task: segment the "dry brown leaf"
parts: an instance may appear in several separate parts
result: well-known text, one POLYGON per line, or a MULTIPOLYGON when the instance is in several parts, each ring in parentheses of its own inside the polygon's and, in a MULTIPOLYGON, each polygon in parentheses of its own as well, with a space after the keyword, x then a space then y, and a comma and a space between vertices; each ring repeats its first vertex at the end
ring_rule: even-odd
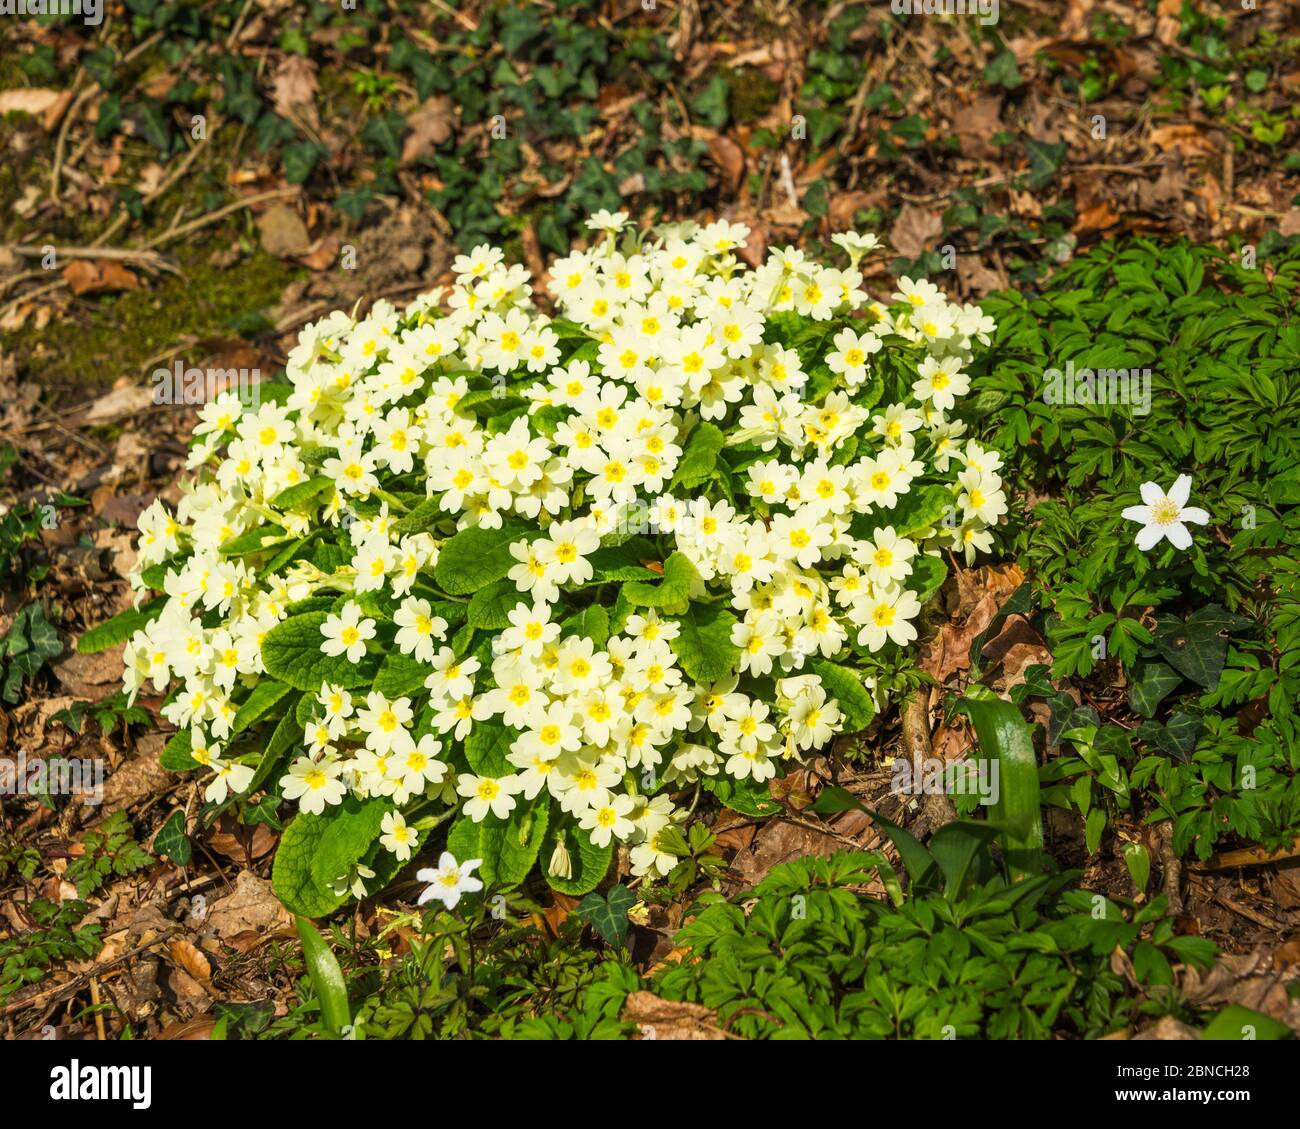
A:
POLYGON ((718 1041, 726 1039, 727 1035, 717 1024, 716 1013, 702 1005, 685 1002, 667 1001, 649 992, 639 991, 628 996, 622 1018, 637 1025, 639 1039, 665 1040, 718 1041))
POLYGON ((250 871, 244 870, 238 875, 233 892, 211 904, 202 923, 204 928, 222 939, 231 938, 249 929, 263 931, 292 926, 293 919, 276 897, 269 882, 259 878, 250 871))
POLYGON ((0 92, 0 115, 15 111, 31 115, 43 115, 60 100, 63 92, 40 88, 27 88, 0 92))
POLYGON ((74 294, 79 296, 90 293, 138 289, 139 284, 134 274, 116 260, 101 260, 75 259, 62 269, 62 276, 74 294))
POLYGON ((306 57, 291 54, 284 57, 277 68, 273 83, 273 100, 275 111, 286 119, 303 121, 314 129, 319 127, 319 120, 314 101, 318 88, 316 76, 316 64, 306 57))
POLYGON ((1163 152, 1177 150, 1187 157, 1207 156, 1215 153, 1217 148, 1212 140, 1196 126, 1191 124, 1173 124, 1152 129, 1148 135, 1150 142, 1163 152))
POLYGON ((177 937, 168 942, 167 948, 172 959, 194 980, 204 984, 211 980, 211 966, 207 957, 191 942, 183 938, 177 937))
POLYGON ((445 95, 436 95, 425 100, 421 107, 406 120, 410 130, 404 141, 401 161, 403 165, 409 164, 421 157, 426 156, 451 137, 455 120, 453 102, 445 95))
POLYGON ((306 254, 299 256, 299 261, 313 271, 324 271, 337 261, 340 244, 340 240, 337 235, 331 234, 323 237, 315 242, 306 254))
POLYGON ((908 259, 917 259, 926 249, 931 249, 944 229, 940 212, 907 203, 902 206, 889 235, 889 241, 897 254, 908 259))
POLYGON ((1080 212, 1072 229, 1077 233, 1096 231, 1103 231, 1116 225, 1119 221, 1120 217, 1108 200, 1103 200, 1080 212))
POLYGON ((745 174, 745 161, 744 152, 738 144, 726 136, 718 135, 709 141, 710 154, 721 175, 719 187, 723 196, 729 198, 735 195, 740 186, 745 174))

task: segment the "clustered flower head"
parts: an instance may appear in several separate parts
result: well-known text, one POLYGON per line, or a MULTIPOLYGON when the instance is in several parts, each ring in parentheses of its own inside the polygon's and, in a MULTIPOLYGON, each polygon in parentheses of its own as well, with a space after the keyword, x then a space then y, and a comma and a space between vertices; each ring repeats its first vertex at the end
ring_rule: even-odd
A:
POLYGON ((179 685, 163 713, 190 734, 194 758, 214 772, 205 796, 216 803, 249 787, 261 748, 240 752, 231 724, 253 688, 268 678, 263 641, 306 600, 333 598, 316 632, 321 661, 356 668, 381 652, 417 663, 424 682, 396 697, 329 677, 307 695, 302 741, 275 777, 302 812, 325 813, 348 797, 391 800, 380 843, 402 861, 419 849, 418 832, 399 811, 455 803, 469 820, 506 819, 521 805, 549 797, 556 847, 548 868, 564 876, 578 839, 628 845, 634 874, 665 875, 677 861, 660 836, 680 817, 669 794, 723 777, 763 783, 783 760, 824 745, 845 727, 846 709, 816 670, 831 661, 872 690, 863 662, 915 640, 924 591, 915 570, 949 550, 972 562, 1006 508, 997 455, 968 440, 954 411, 971 386, 966 366, 994 326, 976 307, 954 305, 930 282, 901 278, 890 305, 869 299, 857 263, 877 246, 873 236, 838 235, 848 266, 822 266, 794 247, 775 249, 752 271, 737 259, 750 231, 727 221, 635 232, 621 213, 592 218, 593 245, 553 262, 554 320, 534 307, 529 273, 486 245, 454 260, 455 285, 399 309, 381 300, 359 321, 339 312, 305 328, 286 365, 291 392, 252 408, 225 394, 203 407, 189 463, 198 473, 172 517, 157 503, 141 516, 140 569, 162 566, 165 607, 127 646, 126 687, 179 685), (439 556, 454 535, 473 528, 509 534, 502 627, 466 636, 465 607, 440 583, 439 556), (473 772, 462 751, 477 727, 505 728, 508 771, 473 772), (924 488, 944 503, 909 526, 895 519, 924 488), (606 615, 607 632, 566 624, 595 601, 606 615), (632 544, 646 554, 611 574, 601 555, 632 544), (422 530, 402 525, 413 494, 433 503, 422 530), (231 555, 224 547, 266 530, 269 547, 231 555))

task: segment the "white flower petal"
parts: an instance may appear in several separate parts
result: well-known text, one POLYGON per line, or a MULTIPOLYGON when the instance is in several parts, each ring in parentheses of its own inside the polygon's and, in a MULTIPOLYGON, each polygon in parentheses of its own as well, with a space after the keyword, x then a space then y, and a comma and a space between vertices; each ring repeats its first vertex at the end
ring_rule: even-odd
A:
POLYGON ((1140 494, 1144 503, 1148 506, 1154 506, 1165 496, 1163 490, 1154 482, 1146 482, 1141 485, 1140 490, 1140 494))
POLYGON ((1170 500, 1180 507, 1184 506, 1189 499, 1192 482, 1191 476, 1183 474, 1178 477, 1168 493, 1170 500))
POLYGON ((1153 524, 1147 524, 1139 531, 1136 538, 1136 544, 1139 549, 1144 552, 1148 551, 1164 537, 1164 528, 1153 524))

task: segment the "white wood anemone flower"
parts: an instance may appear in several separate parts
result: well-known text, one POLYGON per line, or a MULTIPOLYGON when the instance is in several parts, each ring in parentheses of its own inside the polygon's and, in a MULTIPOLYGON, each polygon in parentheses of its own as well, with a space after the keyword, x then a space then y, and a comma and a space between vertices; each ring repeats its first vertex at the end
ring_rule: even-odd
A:
POLYGON ((1186 474, 1179 476, 1166 494, 1155 482, 1145 482, 1139 490, 1144 504, 1126 507, 1121 514, 1124 519, 1143 523, 1136 537, 1136 545, 1143 552, 1149 551, 1165 538, 1177 549, 1185 550, 1192 545, 1192 534, 1185 523, 1208 524, 1209 514, 1203 509, 1187 506, 1193 480, 1186 474))

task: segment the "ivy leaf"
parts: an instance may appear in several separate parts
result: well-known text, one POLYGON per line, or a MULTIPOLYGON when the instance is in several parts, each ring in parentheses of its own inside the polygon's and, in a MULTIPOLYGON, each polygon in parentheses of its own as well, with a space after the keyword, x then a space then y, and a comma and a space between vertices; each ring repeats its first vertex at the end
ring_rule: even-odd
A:
POLYGON ((740 657, 740 648, 731 641, 732 630, 738 621, 733 613, 719 605, 693 603, 677 621, 681 629, 670 645, 683 670, 697 683, 712 684, 734 671, 740 657))
POLYGON ((1129 701, 1131 708, 1144 717, 1150 718, 1154 717, 1160 702, 1176 687, 1183 681, 1183 676, 1164 662, 1143 662, 1138 666, 1137 676, 1129 688, 1129 701))
POLYGON ((1171 757, 1183 764, 1190 764, 1203 724, 1203 719, 1191 713, 1181 710, 1174 713, 1166 725, 1158 728, 1154 734, 1156 744, 1171 757))
POLYGON ((299 690, 317 692, 327 682, 349 688, 371 684, 382 660, 378 652, 370 652, 357 664, 350 663, 345 655, 327 656, 320 649, 324 639, 320 629, 329 616, 329 612, 322 611, 289 617, 282 621, 267 634, 262 645, 262 656, 268 674, 299 690))
POLYGON ((400 112, 393 110, 370 119, 362 130, 360 136, 362 141, 373 150, 383 153, 394 159, 400 158, 402 150, 401 138, 406 128, 406 119, 400 112))
POLYGON ((629 929, 629 911, 636 902, 636 896, 630 889, 620 884, 612 887, 605 896, 595 893, 587 895, 574 911, 575 916, 590 923, 599 935, 609 944, 619 946, 623 944, 629 929))
POLYGON ((499 529, 472 528, 463 530, 443 543, 435 568, 435 578, 444 592, 454 595, 468 595, 504 577, 517 562, 510 552, 510 544, 536 535, 516 524, 506 523, 499 529))
POLYGON ((1192 616, 1184 623, 1172 616, 1159 616, 1153 639, 1155 647, 1174 669, 1202 687, 1211 690, 1216 689, 1225 664, 1228 646, 1227 638, 1219 633, 1213 620, 1199 620, 1192 616))
POLYGON ((192 857, 192 846, 185 830, 186 826, 185 814, 183 810, 178 809, 171 814, 157 834, 153 844, 154 854, 167 858, 176 865, 183 867, 188 866, 192 857))

